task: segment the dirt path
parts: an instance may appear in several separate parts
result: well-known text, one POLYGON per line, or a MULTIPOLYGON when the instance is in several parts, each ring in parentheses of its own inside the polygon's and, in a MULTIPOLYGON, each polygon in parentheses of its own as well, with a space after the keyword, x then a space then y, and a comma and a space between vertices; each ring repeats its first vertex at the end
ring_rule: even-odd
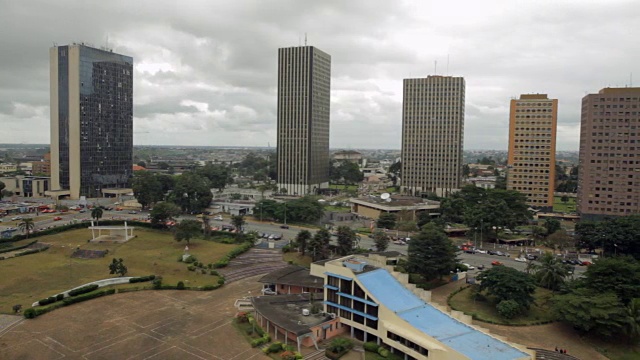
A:
MULTIPOLYGON (((489 324, 474 320, 473 323, 489 330, 490 332, 504 337, 510 341, 529 347, 535 347, 553 350, 557 347, 567 349, 567 353, 583 360, 607 360, 608 358, 599 353, 589 344, 584 342, 575 332, 571 327, 561 323, 555 323, 533 326, 506 326, 489 324)), ((447 298, 450 293, 466 285, 464 280, 460 280, 437 288, 432 291, 432 301, 440 305, 447 306, 447 298)))

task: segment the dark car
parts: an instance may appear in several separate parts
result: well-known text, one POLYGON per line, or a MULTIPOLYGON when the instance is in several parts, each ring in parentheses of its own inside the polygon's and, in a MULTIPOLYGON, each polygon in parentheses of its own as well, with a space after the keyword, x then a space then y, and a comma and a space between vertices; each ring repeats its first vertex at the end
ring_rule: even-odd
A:
POLYGON ((526 256, 527 260, 537 260, 538 258, 538 256, 533 254, 527 254, 526 256))
POLYGON ((285 224, 284 224, 280 226, 280 228, 285 229, 289 229, 289 225, 285 224))
POLYGON ((488 250, 487 254, 488 253, 490 255, 498 255, 498 252, 493 250, 488 250))

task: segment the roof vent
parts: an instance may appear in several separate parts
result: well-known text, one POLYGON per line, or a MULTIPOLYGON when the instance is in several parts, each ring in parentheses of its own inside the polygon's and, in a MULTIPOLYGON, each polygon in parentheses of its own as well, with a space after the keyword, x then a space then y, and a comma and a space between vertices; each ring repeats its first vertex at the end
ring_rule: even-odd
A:
POLYGON ((305 316, 309 316, 310 314, 310 310, 308 309, 302 309, 302 315, 305 316))

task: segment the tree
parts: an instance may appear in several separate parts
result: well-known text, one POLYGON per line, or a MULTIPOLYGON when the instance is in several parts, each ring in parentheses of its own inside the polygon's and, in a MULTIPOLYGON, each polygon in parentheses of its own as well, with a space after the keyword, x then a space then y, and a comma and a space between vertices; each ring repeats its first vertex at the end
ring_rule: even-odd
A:
POLYGON ((160 224, 164 225, 167 221, 180 214, 180 208, 173 203, 169 202, 160 202, 156 203, 150 213, 151 221, 154 224, 160 224))
POLYGON ((386 213, 381 213, 377 221, 377 227, 380 228, 388 229, 392 229, 395 227, 396 221, 396 215, 392 213, 390 213, 384 212, 386 213))
POLYGON ((420 274, 427 280, 431 280, 449 274, 455 267, 457 262, 456 255, 457 248, 451 242, 441 228, 431 223, 424 226, 417 236, 412 238, 408 249, 408 266, 411 272, 420 274))
POLYGON ((175 226, 174 231, 174 239, 179 242, 185 240, 189 246, 190 240, 200 234, 202 230, 202 225, 199 221, 193 220, 183 220, 175 226))
POLYGON ((132 183, 132 188, 137 201, 145 208, 154 203, 162 200, 164 196, 163 187, 157 175, 147 171, 138 171, 133 178, 132 183))
POLYGON ((388 170, 388 174, 389 174, 393 184, 393 186, 396 186, 398 179, 402 176, 401 172, 402 168, 402 164, 399 160, 390 166, 388 170))
POLYGON ((623 331, 627 337, 631 340, 637 340, 640 336, 640 298, 635 298, 626 306, 624 314, 625 318, 623 331))
POLYGON ((543 226, 545 227, 546 231, 546 235, 550 235, 561 229, 561 224, 559 220, 554 218, 546 218, 543 226))
POLYGON ((198 170, 198 174, 202 176, 207 178, 210 182, 212 187, 216 189, 221 192, 227 185, 232 183, 233 179, 229 168, 223 165, 219 164, 214 164, 208 163, 203 167, 198 170))
POLYGON ((246 222, 243 215, 235 215, 231 217, 231 221, 232 225, 236 228, 239 233, 243 231, 242 230, 246 222))
POLYGON ((138 162, 137 165, 142 167, 146 168, 146 162, 142 160, 138 162))
POLYGON ((573 238, 564 230, 558 230, 548 236, 546 240, 545 239, 546 244, 554 249, 564 250, 569 248, 573 248, 575 246, 575 242, 573 238))
POLYGON ((117 274, 120 276, 125 276, 128 270, 126 266, 125 266, 122 258, 118 259, 114 258, 112 262, 109 266, 110 274, 117 274))
POLYGON ((378 252, 382 252, 386 250, 388 248, 390 240, 389 241, 389 236, 384 232, 379 230, 374 232, 372 236, 373 236, 374 244, 378 252))
POLYGON ((340 226, 337 230, 337 242, 338 244, 337 249, 337 253, 342 256, 350 254, 352 252, 354 243, 356 240, 356 233, 352 229, 347 226, 340 226))
POLYGON ((496 266, 477 275, 477 279, 480 280, 479 291, 485 291, 490 295, 496 298, 496 302, 499 303, 504 300, 512 300, 518 303, 522 309, 528 309, 534 300, 532 295, 535 291, 536 287, 534 278, 530 275, 507 266, 496 266))
POLYGON ((602 234, 601 233, 600 223, 591 221, 581 221, 576 224, 575 228, 576 240, 576 246, 580 249, 585 249, 589 251, 593 251, 602 244, 601 239, 602 234))
POLYGON ((503 300, 496 305, 496 309, 499 315, 504 318, 510 319, 516 316, 521 313, 522 307, 516 301, 512 300, 503 300))
POLYGON ((620 300, 625 306, 635 298, 640 298, 640 265, 637 260, 630 257, 611 257, 598 259, 593 265, 589 266, 584 274, 585 282, 587 288, 594 292, 604 293, 608 292, 616 294, 620 300))
POLYGON ((180 207, 185 212, 195 213, 196 212, 201 212, 210 205, 213 196, 210 187, 209 181, 207 178, 192 172, 186 172, 177 178, 174 191, 171 194, 172 201, 180 207))
POLYGON ((428 223, 432 221, 431 216, 428 211, 421 211, 416 214, 416 224, 418 228, 421 228, 428 223))
POLYGON ((103 208, 99 206, 97 206, 93 208, 91 212, 91 218, 95 219, 97 224, 99 221, 101 217, 102 219, 103 213, 103 208))
POLYGON ((312 234, 307 230, 301 230, 296 236, 296 242, 302 255, 304 256, 307 248, 307 246, 312 237, 312 234))
POLYGON ((560 290, 565 283, 565 279, 569 274, 569 266, 563 263, 550 252, 546 252, 539 258, 539 264, 536 264, 533 268, 534 276, 539 286, 555 291, 560 290))
POLYGON ((497 176, 496 179, 495 185, 495 189, 504 190, 508 189, 507 188, 507 180, 505 176, 497 176))
POLYGON ((583 332, 594 332, 603 336, 610 337, 620 332, 624 326, 625 320, 625 310, 615 293, 608 292, 598 293, 588 289, 577 289, 569 293, 555 296, 554 295, 552 309, 558 320, 566 322, 573 326, 574 328, 583 332))
POLYGON ((331 235, 328 230, 324 229, 319 229, 316 233, 310 240, 307 245, 308 251, 312 256, 312 261, 316 261, 328 258, 329 254, 328 246, 331 238, 331 235))
POLYGON ((6 184, 4 182, 0 181, 0 200, 2 200, 4 192, 5 187, 6 189, 6 184))
POLYGON ((35 229, 35 224, 32 218, 25 218, 18 224, 19 228, 26 236, 26 238, 28 238, 30 233, 35 229))

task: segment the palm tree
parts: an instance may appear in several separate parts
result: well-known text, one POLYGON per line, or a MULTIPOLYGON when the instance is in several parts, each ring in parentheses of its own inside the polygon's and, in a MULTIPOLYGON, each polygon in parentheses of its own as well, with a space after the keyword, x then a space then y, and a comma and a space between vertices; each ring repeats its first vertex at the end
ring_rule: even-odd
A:
POLYGON ((534 268, 534 276, 538 282, 539 285, 550 290, 555 291, 559 290, 565 282, 565 280, 569 273, 569 267, 564 264, 551 253, 547 252, 541 256, 539 260, 540 264, 534 268))
POLYGON ((626 320, 624 326, 624 332, 628 337, 630 341, 638 339, 640 336, 640 299, 634 297, 625 309, 625 314, 626 320))
POLYGON ((30 232, 31 233, 35 228, 35 224, 32 218, 25 218, 19 223, 19 227, 22 232, 26 234, 26 238, 28 238, 30 232))
POLYGON ((94 207, 91 212, 91 217, 96 220, 96 223, 98 223, 100 218, 103 216, 103 211, 102 207, 94 207))

